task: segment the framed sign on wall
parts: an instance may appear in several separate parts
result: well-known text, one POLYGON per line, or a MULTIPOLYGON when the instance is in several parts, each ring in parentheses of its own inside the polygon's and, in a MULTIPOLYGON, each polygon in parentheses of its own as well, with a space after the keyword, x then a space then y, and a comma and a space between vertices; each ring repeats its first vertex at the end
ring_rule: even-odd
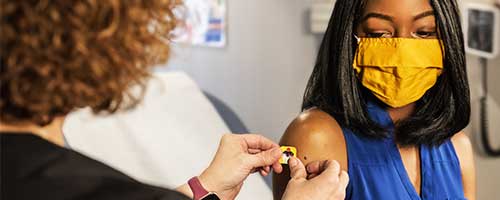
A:
POLYGON ((184 0, 182 5, 174 11, 179 20, 179 26, 174 32, 174 42, 190 44, 196 46, 221 47, 225 47, 226 43, 226 0, 184 0))

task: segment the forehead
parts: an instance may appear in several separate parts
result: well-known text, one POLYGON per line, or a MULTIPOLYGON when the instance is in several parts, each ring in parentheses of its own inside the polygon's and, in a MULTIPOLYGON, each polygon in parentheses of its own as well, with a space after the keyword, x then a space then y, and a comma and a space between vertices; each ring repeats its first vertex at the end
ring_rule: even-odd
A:
POLYGON ((366 5, 364 11, 365 15, 366 13, 375 12, 382 13, 397 17, 398 16, 413 16, 421 13, 426 11, 433 10, 429 0, 366 0, 366 5))

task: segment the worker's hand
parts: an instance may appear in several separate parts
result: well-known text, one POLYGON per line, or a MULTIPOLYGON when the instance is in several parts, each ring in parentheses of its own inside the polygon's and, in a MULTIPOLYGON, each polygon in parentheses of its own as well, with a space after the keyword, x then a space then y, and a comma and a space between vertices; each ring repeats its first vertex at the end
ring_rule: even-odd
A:
POLYGON ((216 192, 220 198, 225 200, 234 199, 239 192, 244 181, 251 173, 259 171, 262 175, 267 176, 270 172, 271 167, 276 173, 282 173, 282 166, 278 161, 281 156, 281 152, 279 145, 260 135, 250 134, 227 134, 222 137, 218 150, 212 162, 209 166, 199 177, 201 183, 207 190, 216 192))
POLYGON ((304 200, 344 200, 346 188, 349 180, 348 175, 345 171, 341 171, 339 163, 336 161, 318 161, 308 164, 307 171, 314 175, 307 179, 306 169, 300 160, 296 158, 290 158, 289 163, 291 178, 283 195, 282 200, 295 200, 299 199, 304 200))

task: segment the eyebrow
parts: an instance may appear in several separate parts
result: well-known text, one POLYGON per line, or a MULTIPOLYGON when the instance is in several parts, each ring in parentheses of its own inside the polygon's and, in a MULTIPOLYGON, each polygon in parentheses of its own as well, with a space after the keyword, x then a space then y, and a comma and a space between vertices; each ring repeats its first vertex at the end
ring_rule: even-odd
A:
POLYGON ((431 11, 427 11, 422 13, 415 16, 413 20, 416 21, 423 18, 430 16, 434 16, 434 11, 430 10, 431 11))
POLYGON ((387 15, 380 13, 379 13, 372 12, 367 14, 362 18, 361 22, 368 20, 370 18, 377 18, 388 21, 392 22, 394 21, 392 16, 387 15))
MULTIPOLYGON (((361 22, 368 20, 370 18, 377 18, 391 22, 394 22, 394 18, 391 16, 385 14, 372 12, 367 14, 362 18, 361 22)), ((419 14, 414 17, 413 20, 414 21, 430 16, 434 16, 434 11, 430 10, 431 11, 426 11, 419 14)))

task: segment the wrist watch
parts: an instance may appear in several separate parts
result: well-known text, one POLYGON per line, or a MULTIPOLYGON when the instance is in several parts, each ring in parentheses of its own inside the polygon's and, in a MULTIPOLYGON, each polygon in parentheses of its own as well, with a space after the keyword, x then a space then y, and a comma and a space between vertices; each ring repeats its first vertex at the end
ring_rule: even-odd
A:
POLYGON ((196 200, 220 200, 220 199, 215 192, 208 192, 201 184, 198 178, 198 177, 195 176, 188 181, 188 184, 191 189, 193 193, 193 199, 196 200))

